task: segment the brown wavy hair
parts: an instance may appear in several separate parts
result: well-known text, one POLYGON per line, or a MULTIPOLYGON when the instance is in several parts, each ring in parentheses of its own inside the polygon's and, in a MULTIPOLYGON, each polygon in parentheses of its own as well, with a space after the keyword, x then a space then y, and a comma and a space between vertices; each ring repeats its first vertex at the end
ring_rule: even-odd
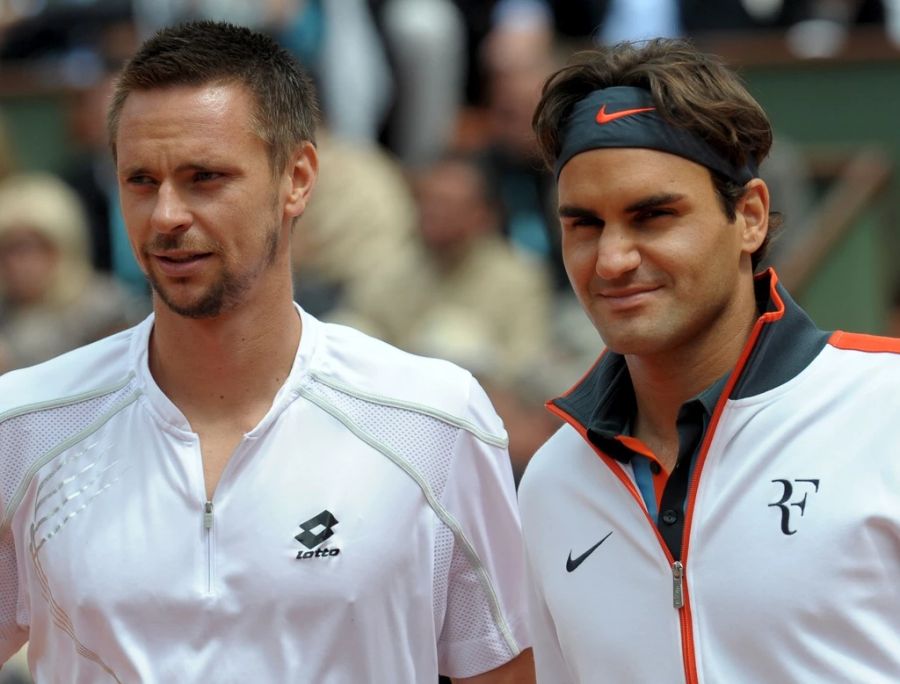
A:
MULTIPOLYGON (((751 160, 758 166, 769 153, 773 137, 772 127, 764 110, 749 93, 738 75, 717 56, 701 52, 688 41, 679 39, 654 39, 639 43, 623 43, 576 53, 569 64, 556 71, 546 81, 532 123, 544 161, 552 168, 561 150, 560 132, 574 105, 595 90, 616 86, 629 86, 643 88, 651 93, 659 115, 672 125, 687 129, 704 140, 722 156, 739 168, 751 160)), ((720 174, 710 171, 717 194, 728 220, 735 220, 737 202, 744 194, 743 186, 720 174)), ((754 270, 766 255, 771 239, 782 223, 779 212, 770 212, 768 237, 752 256, 754 270)))

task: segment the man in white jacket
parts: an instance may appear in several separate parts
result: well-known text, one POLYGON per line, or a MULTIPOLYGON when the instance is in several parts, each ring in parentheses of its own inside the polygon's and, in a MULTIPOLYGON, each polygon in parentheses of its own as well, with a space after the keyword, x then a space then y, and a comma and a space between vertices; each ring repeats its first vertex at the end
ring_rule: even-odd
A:
POLYGON ((548 406, 567 422, 531 460, 520 487, 520 506, 532 581, 535 654, 539 682, 764 682, 837 681, 894 682, 900 679, 900 552, 900 391, 900 340, 819 330, 791 299, 773 271, 758 268, 779 217, 770 214, 768 190, 756 173, 773 140, 768 118, 731 70, 682 41, 656 40, 640 45, 625 44, 586 53, 550 78, 535 116, 535 129, 544 154, 557 176, 564 262, 574 291, 609 349, 574 387, 548 406))

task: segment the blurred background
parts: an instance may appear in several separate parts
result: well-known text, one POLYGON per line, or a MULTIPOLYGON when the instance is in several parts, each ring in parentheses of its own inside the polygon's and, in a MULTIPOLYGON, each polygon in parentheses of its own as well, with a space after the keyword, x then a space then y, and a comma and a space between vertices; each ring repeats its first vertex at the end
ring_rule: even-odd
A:
MULTIPOLYGON (((531 454, 558 425, 542 403, 575 383, 602 350, 602 343, 571 295, 560 260, 553 178, 538 161, 529 123, 543 80, 576 50, 594 45, 659 36, 686 36, 736 66, 774 123, 777 144, 762 171, 786 225, 770 259, 791 291, 821 327, 900 336, 900 175, 900 0, 0 0, 0 373, 41 361, 133 324, 150 311, 149 292, 132 258, 124 233, 105 135, 105 105, 116 72, 140 42, 162 26, 193 18, 225 19, 267 32, 298 56, 317 82, 324 113, 319 139, 322 175, 313 200, 294 233, 296 299, 322 319, 348 323, 416 353, 450 358, 478 375, 506 423, 517 478, 531 454)), ((27 681, 21 669, 9 664, 0 671, 0 683, 27 681)))

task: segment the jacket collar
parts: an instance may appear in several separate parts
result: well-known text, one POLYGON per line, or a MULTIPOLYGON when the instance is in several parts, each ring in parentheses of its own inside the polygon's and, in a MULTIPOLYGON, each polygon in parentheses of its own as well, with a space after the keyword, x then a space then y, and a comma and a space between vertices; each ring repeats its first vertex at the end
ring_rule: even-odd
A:
MULTIPOLYGON (((719 404, 725 399, 739 399, 757 395, 783 384, 807 367, 827 343, 830 333, 819 330, 804 311, 797 305, 779 282, 775 270, 769 269, 755 277, 755 290, 758 309, 761 313, 736 364, 725 383, 718 382, 713 386, 728 393, 716 392, 719 404)), ((624 356, 607 350, 581 380, 565 394, 546 403, 549 409, 584 430, 607 432, 626 423, 634 411, 634 395, 624 356)), ((697 399, 710 398, 709 392, 704 391, 697 399)))

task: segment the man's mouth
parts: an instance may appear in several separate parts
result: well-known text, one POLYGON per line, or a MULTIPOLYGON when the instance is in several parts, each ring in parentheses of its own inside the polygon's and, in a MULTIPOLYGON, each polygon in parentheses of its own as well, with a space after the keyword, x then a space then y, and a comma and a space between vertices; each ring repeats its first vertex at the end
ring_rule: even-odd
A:
POLYGON ((610 299, 624 299, 641 295, 646 293, 650 293, 659 289, 659 286, 653 285, 633 285, 625 287, 603 287, 595 289, 595 294, 601 298, 610 299))
POLYGON ((159 269, 166 275, 171 277, 182 278, 190 276, 199 271, 203 266, 206 260, 212 257, 212 252, 164 252, 160 253, 154 253, 151 255, 158 265, 159 269))
POLYGON ((211 253, 207 252, 187 253, 171 253, 165 253, 155 254, 156 257, 161 260, 172 263, 184 263, 199 259, 210 255, 211 253))

